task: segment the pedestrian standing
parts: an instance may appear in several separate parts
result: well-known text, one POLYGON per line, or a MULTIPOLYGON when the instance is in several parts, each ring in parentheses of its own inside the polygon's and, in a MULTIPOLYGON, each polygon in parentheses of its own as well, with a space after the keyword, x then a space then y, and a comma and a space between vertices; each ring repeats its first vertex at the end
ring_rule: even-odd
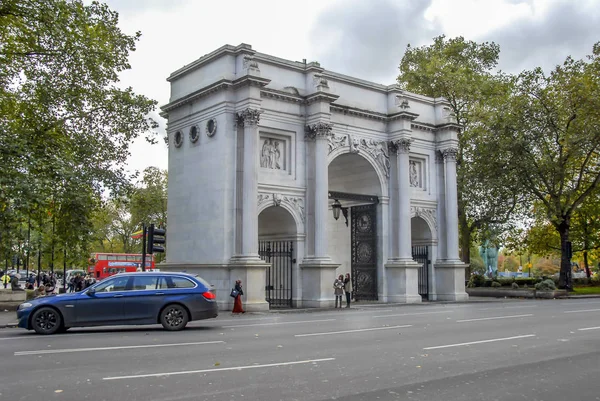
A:
POLYGON ((347 273, 345 278, 344 281, 344 289, 346 297, 346 304, 347 302, 346 308, 350 308, 351 298, 352 290, 353 292, 352 282, 350 274, 351 273, 347 273))
POLYGON ((339 308, 342 308, 342 297, 344 293, 344 279, 343 275, 339 275, 339 277, 335 280, 333 284, 335 299, 335 308, 338 308, 338 301, 339 303, 339 308))
POLYGON ((235 283, 235 287, 232 291, 231 296, 235 298, 234 303, 234 307, 232 313, 236 314, 240 313, 244 313, 241 297, 243 294, 242 284, 241 280, 237 280, 235 283))
POLYGON ((5 290, 7 287, 8 283, 10 283, 11 279, 9 275, 5 273, 2 277, 1 280, 3 285, 5 290))

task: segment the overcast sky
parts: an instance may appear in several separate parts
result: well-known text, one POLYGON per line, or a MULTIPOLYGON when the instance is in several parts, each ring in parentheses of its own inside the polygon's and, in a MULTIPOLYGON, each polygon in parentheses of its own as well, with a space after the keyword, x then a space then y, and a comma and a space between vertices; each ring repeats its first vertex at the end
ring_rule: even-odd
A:
MULTIPOLYGON (((224 45, 250 44, 257 51, 292 60, 318 61, 326 69, 385 84, 393 84, 398 73, 398 66, 407 44, 414 46, 430 44, 433 37, 444 34, 448 37, 462 36, 478 42, 493 41, 500 45, 500 69, 514 73, 540 66, 547 70, 562 62, 569 55, 579 59, 591 53, 593 43, 600 41, 600 0, 307 0, 303 1, 289 0, 107 0, 112 9, 120 13, 120 28, 129 35, 141 30, 142 36, 130 58, 132 69, 122 74, 122 83, 164 105, 169 101, 169 86, 165 79, 171 72, 224 45)), ((168 164, 166 147, 163 142, 151 146, 140 138, 133 146, 129 166, 130 170, 142 170, 150 164, 166 169, 168 164)), ((156 116, 164 136, 165 120, 159 117, 157 109, 156 116)))

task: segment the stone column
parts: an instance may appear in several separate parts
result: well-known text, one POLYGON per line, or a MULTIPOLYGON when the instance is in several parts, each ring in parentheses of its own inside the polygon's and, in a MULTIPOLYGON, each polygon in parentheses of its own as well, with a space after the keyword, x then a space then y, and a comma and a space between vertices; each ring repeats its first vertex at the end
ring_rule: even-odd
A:
POLYGON ((459 249, 458 216, 457 193, 456 166, 456 157, 458 152, 458 148, 448 148, 442 152, 445 164, 445 192, 446 222, 446 247, 448 261, 455 261, 459 260, 459 249))
POLYGON ((332 124, 327 122, 319 122, 306 126, 306 141, 313 141, 314 151, 314 160, 306 160, 313 165, 313 176, 314 187, 312 192, 313 198, 308 200, 312 203, 314 212, 313 237, 308 240, 314 243, 314 255, 310 255, 304 259, 302 265, 302 306, 307 307, 330 307, 334 305, 334 297, 332 288, 335 277, 335 270, 339 265, 332 262, 328 252, 327 224, 329 220, 327 215, 328 211, 328 139, 331 134, 332 124))
POLYGON ((259 139, 258 126, 261 110, 253 108, 247 108, 237 114, 239 124, 243 124, 243 146, 241 191, 237 192, 241 199, 241 230, 237 226, 236 235, 241 239, 241 253, 232 258, 230 264, 230 288, 237 279, 242 280, 244 288, 244 306, 247 311, 263 311, 269 309, 269 305, 266 301, 265 287, 266 277, 266 263, 258 257, 258 215, 257 211, 258 201, 258 143, 259 139))
POLYGON ((311 127, 311 131, 314 136, 315 144, 315 207, 314 211, 315 215, 315 257, 321 259, 329 259, 328 252, 328 248, 327 225, 324 223, 329 220, 327 215, 328 211, 328 139, 331 135, 332 125, 327 123, 317 123, 311 127))
POLYGON ((258 143, 259 139, 258 130, 258 124, 262 110, 248 108, 237 114, 239 121, 243 123, 244 129, 244 153, 243 158, 242 223, 242 251, 240 256, 245 259, 253 259, 258 260, 258 211, 257 207, 258 201, 258 143))
POLYGON ((446 260, 440 262, 435 264, 435 274, 437 299, 441 301, 465 301, 469 298, 465 290, 465 271, 466 265, 459 259, 458 230, 458 213, 457 194, 456 171, 456 157, 459 149, 450 147, 442 151, 445 166, 445 214, 446 260))
POLYGON ((420 303, 422 299, 418 292, 418 272, 419 264, 412 259, 411 238, 411 225, 410 202, 411 191, 409 177, 409 161, 410 139, 404 138, 390 142, 390 149, 396 154, 396 173, 394 177, 397 181, 398 186, 390 185, 397 188, 396 199, 396 214, 398 218, 398 224, 394 227, 395 233, 394 237, 397 241, 398 255, 394 255, 385 266, 386 270, 387 295, 384 301, 391 302, 420 303))
POLYGON ((411 219, 410 202, 411 190, 409 178, 409 164, 410 140, 406 139, 401 139, 393 142, 396 148, 397 158, 398 182, 399 193, 398 204, 399 228, 398 239, 399 259, 412 261, 411 236, 411 219))

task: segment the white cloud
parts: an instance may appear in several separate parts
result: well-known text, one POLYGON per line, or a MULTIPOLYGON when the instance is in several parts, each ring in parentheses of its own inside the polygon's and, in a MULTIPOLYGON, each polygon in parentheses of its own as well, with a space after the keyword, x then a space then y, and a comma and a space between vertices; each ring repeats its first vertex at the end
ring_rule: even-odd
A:
MULTIPOLYGON (((318 60, 323 67, 383 83, 393 83, 406 44, 420 45, 429 43, 433 37, 443 33, 450 37, 461 35, 469 39, 495 41, 501 45, 501 68, 514 72, 540 65, 547 67, 561 63, 569 53, 578 58, 590 52, 600 25, 600 0, 449 0, 309 0, 301 2, 288 0, 221 1, 205 0, 108 0, 109 5, 120 14, 120 27, 127 33, 142 32, 142 37, 130 59, 133 69, 122 74, 123 84, 164 104, 169 101, 169 85, 166 80, 170 73, 225 44, 249 43, 257 51, 293 60, 318 60)), ((151 146, 141 138, 133 144, 129 166, 130 170, 141 170, 150 165, 167 168, 167 150, 163 143, 151 146)))

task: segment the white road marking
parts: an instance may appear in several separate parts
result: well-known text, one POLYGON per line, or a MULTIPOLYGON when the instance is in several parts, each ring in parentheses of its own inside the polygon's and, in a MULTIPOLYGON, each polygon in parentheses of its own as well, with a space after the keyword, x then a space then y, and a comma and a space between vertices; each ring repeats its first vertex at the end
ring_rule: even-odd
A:
POLYGON ((294 324, 308 323, 319 322, 323 322, 334 321, 337 319, 324 319, 320 320, 298 321, 277 322, 271 323, 265 323, 247 324, 241 325, 221 326, 224 328, 248 327, 265 326, 277 325, 294 324))
POLYGON ((218 324, 222 322, 239 322, 254 321, 271 320, 275 320, 280 319, 275 317, 265 318, 244 318, 238 317, 240 318, 228 319, 219 319, 208 321, 203 320, 201 321, 194 321, 189 323, 202 323, 202 325, 205 325, 205 323, 213 323, 218 324))
POLYGON ((504 338, 500 338, 487 340, 483 340, 463 343, 452 344, 439 346, 435 346, 423 348, 425 350, 430 350, 446 348, 464 346, 472 345, 477 344, 487 343, 517 339, 532 337, 537 336, 534 334, 527 335, 523 335, 504 338))
POLYGON ((179 375, 192 374, 216 372, 229 371, 239 371, 249 369, 265 368, 303 364, 331 361, 335 360, 335 358, 322 358, 324 359, 305 360, 301 361, 287 362, 268 364, 257 365, 241 366, 224 368, 210 369, 186 371, 173 372, 157 373, 153 374, 133 375, 128 376, 108 377, 103 378, 103 380, 117 380, 138 378, 157 377, 179 375))
POLYGON ((599 330, 600 328, 600 326, 596 327, 594 327, 582 328, 578 329, 578 331, 596 330, 599 330))
POLYGON ((578 313, 591 312, 600 311, 600 309, 588 309, 586 310, 578 310, 568 311, 564 311, 564 313, 578 313))
POLYGON ((527 308, 535 308, 540 306, 538 305, 521 305, 517 306, 511 306, 501 307, 485 308, 477 309, 481 311, 490 310, 499 310, 508 309, 527 308))
POLYGON ((68 337, 85 335, 85 333, 74 333, 70 334, 61 334, 51 338, 48 338, 48 336, 33 334, 24 334, 11 337, 6 337, 0 338, 0 341, 5 340, 15 340, 36 339, 40 340, 39 339, 43 338, 47 340, 52 339, 60 339, 68 337))
POLYGON ((447 310, 445 311, 428 312, 414 313, 395 314, 383 315, 373 316, 373 318, 398 317, 396 316, 415 316, 422 315, 435 314, 446 313, 450 313, 455 312, 451 310, 447 310))
POLYGON ((398 326, 382 327, 362 329, 349 330, 330 332, 313 333, 305 334, 298 334, 294 337, 303 337, 314 336, 329 335, 362 332, 368 331, 385 330, 412 327, 412 325, 402 325, 398 326))
POLYGON ((570 300, 562 302, 561 301, 561 305, 568 305, 583 304, 600 303, 600 300, 588 299, 590 300, 580 301, 574 301, 570 300))
POLYGON ((522 315, 502 316, 494 317, 490 317, 480 318, 470 319, 458 320, 456 321, 457 323, 468 322, 478 321, 493 320, 501 319, 516 318, 526 317, 533 316, 533 314, 524 314, 522 315))
POLYGON ((179 343, 167 344, 157 344, 141 345, 123 346, 107 347, 85 348, 57 349, 44 350, 22 351, 13 352, 15 356, 33 355, 50 354, 70 353, 79 352, 114 350, 131 349, 164 347, 187 346, 213 344, 224 343, 224 341, 208 341, 204 342, 179 343))

